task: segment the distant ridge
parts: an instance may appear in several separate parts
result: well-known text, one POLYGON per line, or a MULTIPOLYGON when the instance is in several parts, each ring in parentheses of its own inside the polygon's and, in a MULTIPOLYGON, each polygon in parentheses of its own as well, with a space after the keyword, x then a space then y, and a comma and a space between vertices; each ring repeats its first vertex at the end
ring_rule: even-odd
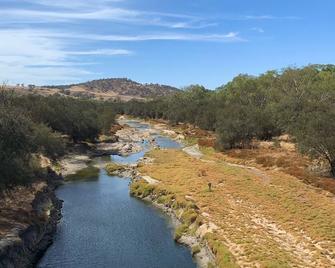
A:
POLYGON ((138 99, 145 99, 157 97, 166 96, 175 93, 180 90, 176 88, 171 86, 166 85, 154 84, 142 84, 131 80, 126 78, 109 78, 103 79, 89 81, 84 83, 73 84, 67 85, 45 86, 41 87, 51 90, 55 90, 67 95, 87 97, 96 98, 110 99, 114 99, 119 98, 123 100, 138 99))

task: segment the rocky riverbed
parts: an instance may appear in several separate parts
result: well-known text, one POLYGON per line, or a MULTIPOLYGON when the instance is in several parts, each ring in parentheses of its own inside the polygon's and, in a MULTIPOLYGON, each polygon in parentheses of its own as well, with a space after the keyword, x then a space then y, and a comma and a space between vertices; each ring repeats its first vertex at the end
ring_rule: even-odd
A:
POLYGON ((130 127, 126 125, 124 121, 121 116, 121 120, 119 120, 118 129, 109 139, 106 139, 95 144, 92 144, 83 149, 83 146, 80 147, 64 157, 59 163, 60 166, 59 171, 63 176, 67 176, 73 174, 82 169, 88 166, 92 158, 100 156, 107 156, 115 154, 122 156, 127 156, 136 153, 140 152, 143 148, 140 144, 147 139, 151 135, 147 132, 141 132, 136 129, 130 127))

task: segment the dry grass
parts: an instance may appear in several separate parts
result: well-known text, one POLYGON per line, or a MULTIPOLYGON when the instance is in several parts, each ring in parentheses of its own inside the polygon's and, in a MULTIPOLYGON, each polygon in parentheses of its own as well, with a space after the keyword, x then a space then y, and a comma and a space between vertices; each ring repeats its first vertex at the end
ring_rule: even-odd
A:
MULTIPOLYGON (((225 162, 227 157, 210 149, 205 149, 205 160, 193 159, 180 151, 172 150, 159 150, 150 152, 150 157, 155 159, 154 164, 141 167, 140 172, 160 181, 157 187, 169 194, 165 198, 172 200, 185 200, 185 196, 191 197, 198 210, 198 214, 203 215, 202 222, 212 222, 220 228, 208 238, 209 244, 216 253, 217 260, 221 267, 225 267, 224 262, 228 257, 226 248, 233 254, 237 265, 244 267, 333 267, 335 263, 335 200, 333 195, 308 185, 292 176, 277 170, 268 170, 265 174, 229 165, 225 162), (212 191, 208 191, 208 182, 212 183, 212 191)), ((274 160, 281 165, 286 160, 274 160)), ((190 221, 195 220, 191 216, 190 221)))
POLYGON ((4 238, 4 236, 10 234, 11 232, 15 233, 16 228, 27 228, 32 222, 40 220, 33 208, 33 202, 37 194, 45 190, 48 185, 44 182, 37 182, 27 186, 17 186, 14 188, 1 193, 0 204, 0 239, 4 238))
MULTIPOLYGON (((296 151, 295 144, 291 143, 288 135, 284 135, 273 142, 263 142, 255 141, 255 145, 253 149, 233 150, 225 152, 227 159, 227 161, 240 164, 245 164, 258 167, 262 167, 268 169, 278 169, 303 181, 303 182, 328 191, 335 194, 335 179, 328 177, 322 177, 314 173, 309 171, 308 167, 312 166, 312 160, 300 154, 296 151)), ((202 147, 215 148, 216 144, 216 135, 212 132, 199 129, 189 124, 179 124, 175 126, 168 125, 168 121, 164 120, 149 120, 150 124, 164 123, 166 127, 179 133, 184 135, 186 137, 185 144, 188 145, 193 145, 197 143, 202 147)))
POLYGON ((312 165, 312 160, 307 157, 303 156, 295 151, 289 150, 291 151, 281 148, 274 148, 270 149, 261 148, 249 150, 247 149, 241 150, 233 150, 226 152, 226 161, 255 166, 262 168, 273 169, 278 169, 282 171, 303 181, 304 182, 328 191, 335 194, 335 179, 328 177, 322 177, 312 173, 307 168, 312 165))

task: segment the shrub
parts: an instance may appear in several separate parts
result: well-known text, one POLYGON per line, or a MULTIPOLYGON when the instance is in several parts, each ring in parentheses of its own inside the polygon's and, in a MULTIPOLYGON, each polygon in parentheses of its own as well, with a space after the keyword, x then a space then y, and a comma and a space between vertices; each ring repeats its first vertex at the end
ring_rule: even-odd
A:
POLYGON ((106 172, 107 170, 108 175, 114 175, 116 172, 124 170, 125 168, 124 166, 114 163, 108 163, 105 167, 106 172))
POLYGON ((182 236, 182 235, 186 233, 188 229, 188 225, 184 224, 183 224, 179 226, 178 226, 175 231, 174 238, 175 241, 178 241, 182 236))
POLYGON ((201 249, 199 245, 196 245, 192 247, 192 254, 193 256, 197 254, 201 251, 201 249))

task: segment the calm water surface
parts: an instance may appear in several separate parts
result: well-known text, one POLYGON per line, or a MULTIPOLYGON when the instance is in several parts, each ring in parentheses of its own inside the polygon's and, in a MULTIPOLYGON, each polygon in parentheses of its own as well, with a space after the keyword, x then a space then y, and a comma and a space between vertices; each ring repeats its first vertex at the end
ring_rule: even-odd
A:
MULTIPOLYGON (((159 211, 148 204, 129 196, 129 180, 108 176, 102 168, 97 179, 90 181, 82 181, 66 184, 57 190, 58 197, 64 200, 63 215, 54 242, 36 267, 70 268, 115 267, 163 268, 168 267, 196 267, 188 249, 175 243, 172 238, 172 230, 168 219, 159 211)), ((143 156, 144 152, 127 157, 112 156, 112 160, 123 163, 133 163, 143 156)), ((179 144, 165 137, 156 137, 157 142, 163 147, 179 148, 179 144)), ((133 127, 138 127, 135 122, 133 127)))

